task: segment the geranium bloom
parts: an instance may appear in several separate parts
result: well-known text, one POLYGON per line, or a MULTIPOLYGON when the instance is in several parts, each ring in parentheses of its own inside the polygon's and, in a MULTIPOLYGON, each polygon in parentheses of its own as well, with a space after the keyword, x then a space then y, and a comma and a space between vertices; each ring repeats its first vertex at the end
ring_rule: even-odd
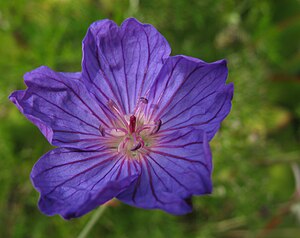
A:
POLYGON ((66 219, 81 216, 111 199, 116 198, 130 205, 147 209, 161 209, 172 214, 180 215, 191 211, 190 199, 192 195, 201 195, 211 193, 212 189, 211 175, 212 171, 211 153, 209 143, 219 128, 221 122, 230 111, 233 92, 233 84, 226 85, 227 69, 225 60, 209 63, 187 56, 170 56, 171 49, 163 36, 152 25, 142 24, 133 18, 125 20, 120 27, 110 20, 103 20, 92 23, 83 41, 82 73, 67 73, 55 72, 44 66, 25 74, 26 90, 13 92, 10 99, 27 118, 37 126, 51 144, 57 147, 40 158, 33 168, 31 174, 32 183, 40 194, 39 209, 47 215, 59 214, 66 219))

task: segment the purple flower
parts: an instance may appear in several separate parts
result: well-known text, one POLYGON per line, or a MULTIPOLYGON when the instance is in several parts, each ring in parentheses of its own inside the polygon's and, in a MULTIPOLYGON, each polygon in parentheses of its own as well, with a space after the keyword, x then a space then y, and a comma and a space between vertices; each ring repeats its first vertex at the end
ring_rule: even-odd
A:
POLYGON ((192 195, 201 195, 211 193, 212 189, 211 175, 212 171, 211 153, 209 143, 219 128, 221 122, 230 111, 233 92, 233 84, 226 85, 227 69, 225 60, 209 63, 187 56, 170 56, 170 48, 165 38, 151 25, 139 23, 136 19, 131 18, 124 21, 120 27, 110 20, 97 21, 91 25, 83 41, 83 49, 82 72, 74 73, 55 72, 44 65, 24 75, 27 90, 13 92, 10 99, 27 118, 37 126, 51 144, 57 147, 40 158, 33 168, 31 174, 31 181, 40 194, 39 207, 42 212, 48 215, 58 214, 67 219, 81 216, 114 197, 130 205, 147 209, 161 209, 172 214, 181 215, 192 211, 189 201, 192 195))

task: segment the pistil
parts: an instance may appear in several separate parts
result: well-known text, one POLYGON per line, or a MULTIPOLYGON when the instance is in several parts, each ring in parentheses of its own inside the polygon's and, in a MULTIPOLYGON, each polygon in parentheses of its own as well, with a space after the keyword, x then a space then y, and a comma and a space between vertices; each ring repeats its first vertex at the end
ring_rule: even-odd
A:
POLYGON ((133 134, 135 132, 136 124, 136 118, 133 114, 131 117, 130 115, 129 130, 130 134, 133 134))

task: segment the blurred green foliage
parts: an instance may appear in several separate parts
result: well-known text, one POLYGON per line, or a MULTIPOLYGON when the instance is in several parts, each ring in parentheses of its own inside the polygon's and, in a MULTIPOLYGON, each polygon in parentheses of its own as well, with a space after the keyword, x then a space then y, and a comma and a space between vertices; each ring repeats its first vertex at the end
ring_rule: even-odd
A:
POLYGON ((214 161, 214 191, 212 195, 194 198, 194 213, 180 217, 171 216, 161 211, 147 211, 127 206, 123 204, 108 209, 91 232, 89 237, 195 237, 199 238, 222 237, 300 237, 299 185, 295 178, 299 175, 300 145, 300 2, 296 0, 279 1, 263 0, 209 0, 205 1, 193 0, 188 1, 176 0, 85 0, 81 1, 73 0, 1 0, 0 5, 0 185, 0 237, 57 237, 76 237, 91 217, 92 213, 78 219, 66 221, 57 216, 47 217, 41 214, 37 208, 38 193, 33 189, 29 177, 31 168, 37 159, 51 148, 38 130, 26 120, 8 100, 8 96, 13 90, 25 88, 22 78, 23 74, 41 65, 47 65, 58 71, 81 71, 81 42, 89 25, 94 21, 108 17, 120 23, 129 16, 133 16, 144 22, 152 23, 168 40, 173 50, 172 54, 181 54, 190 55, 208 61, 214 61, 225 57, 228 61, 229 80, 236 84, 232 112, 222 125, 221 130, 212 142, 214 161))

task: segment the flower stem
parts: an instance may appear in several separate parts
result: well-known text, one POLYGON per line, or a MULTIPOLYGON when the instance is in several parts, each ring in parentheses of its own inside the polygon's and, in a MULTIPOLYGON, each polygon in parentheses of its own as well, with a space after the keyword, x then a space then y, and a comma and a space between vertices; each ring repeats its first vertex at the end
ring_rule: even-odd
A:
POLYGON ((104 212, 107 206, 100 206, 95 212, 89 221, 80 233, 77 238, 86 238, 88 234, 91 230, 97 221, 101 216, 104 212))

